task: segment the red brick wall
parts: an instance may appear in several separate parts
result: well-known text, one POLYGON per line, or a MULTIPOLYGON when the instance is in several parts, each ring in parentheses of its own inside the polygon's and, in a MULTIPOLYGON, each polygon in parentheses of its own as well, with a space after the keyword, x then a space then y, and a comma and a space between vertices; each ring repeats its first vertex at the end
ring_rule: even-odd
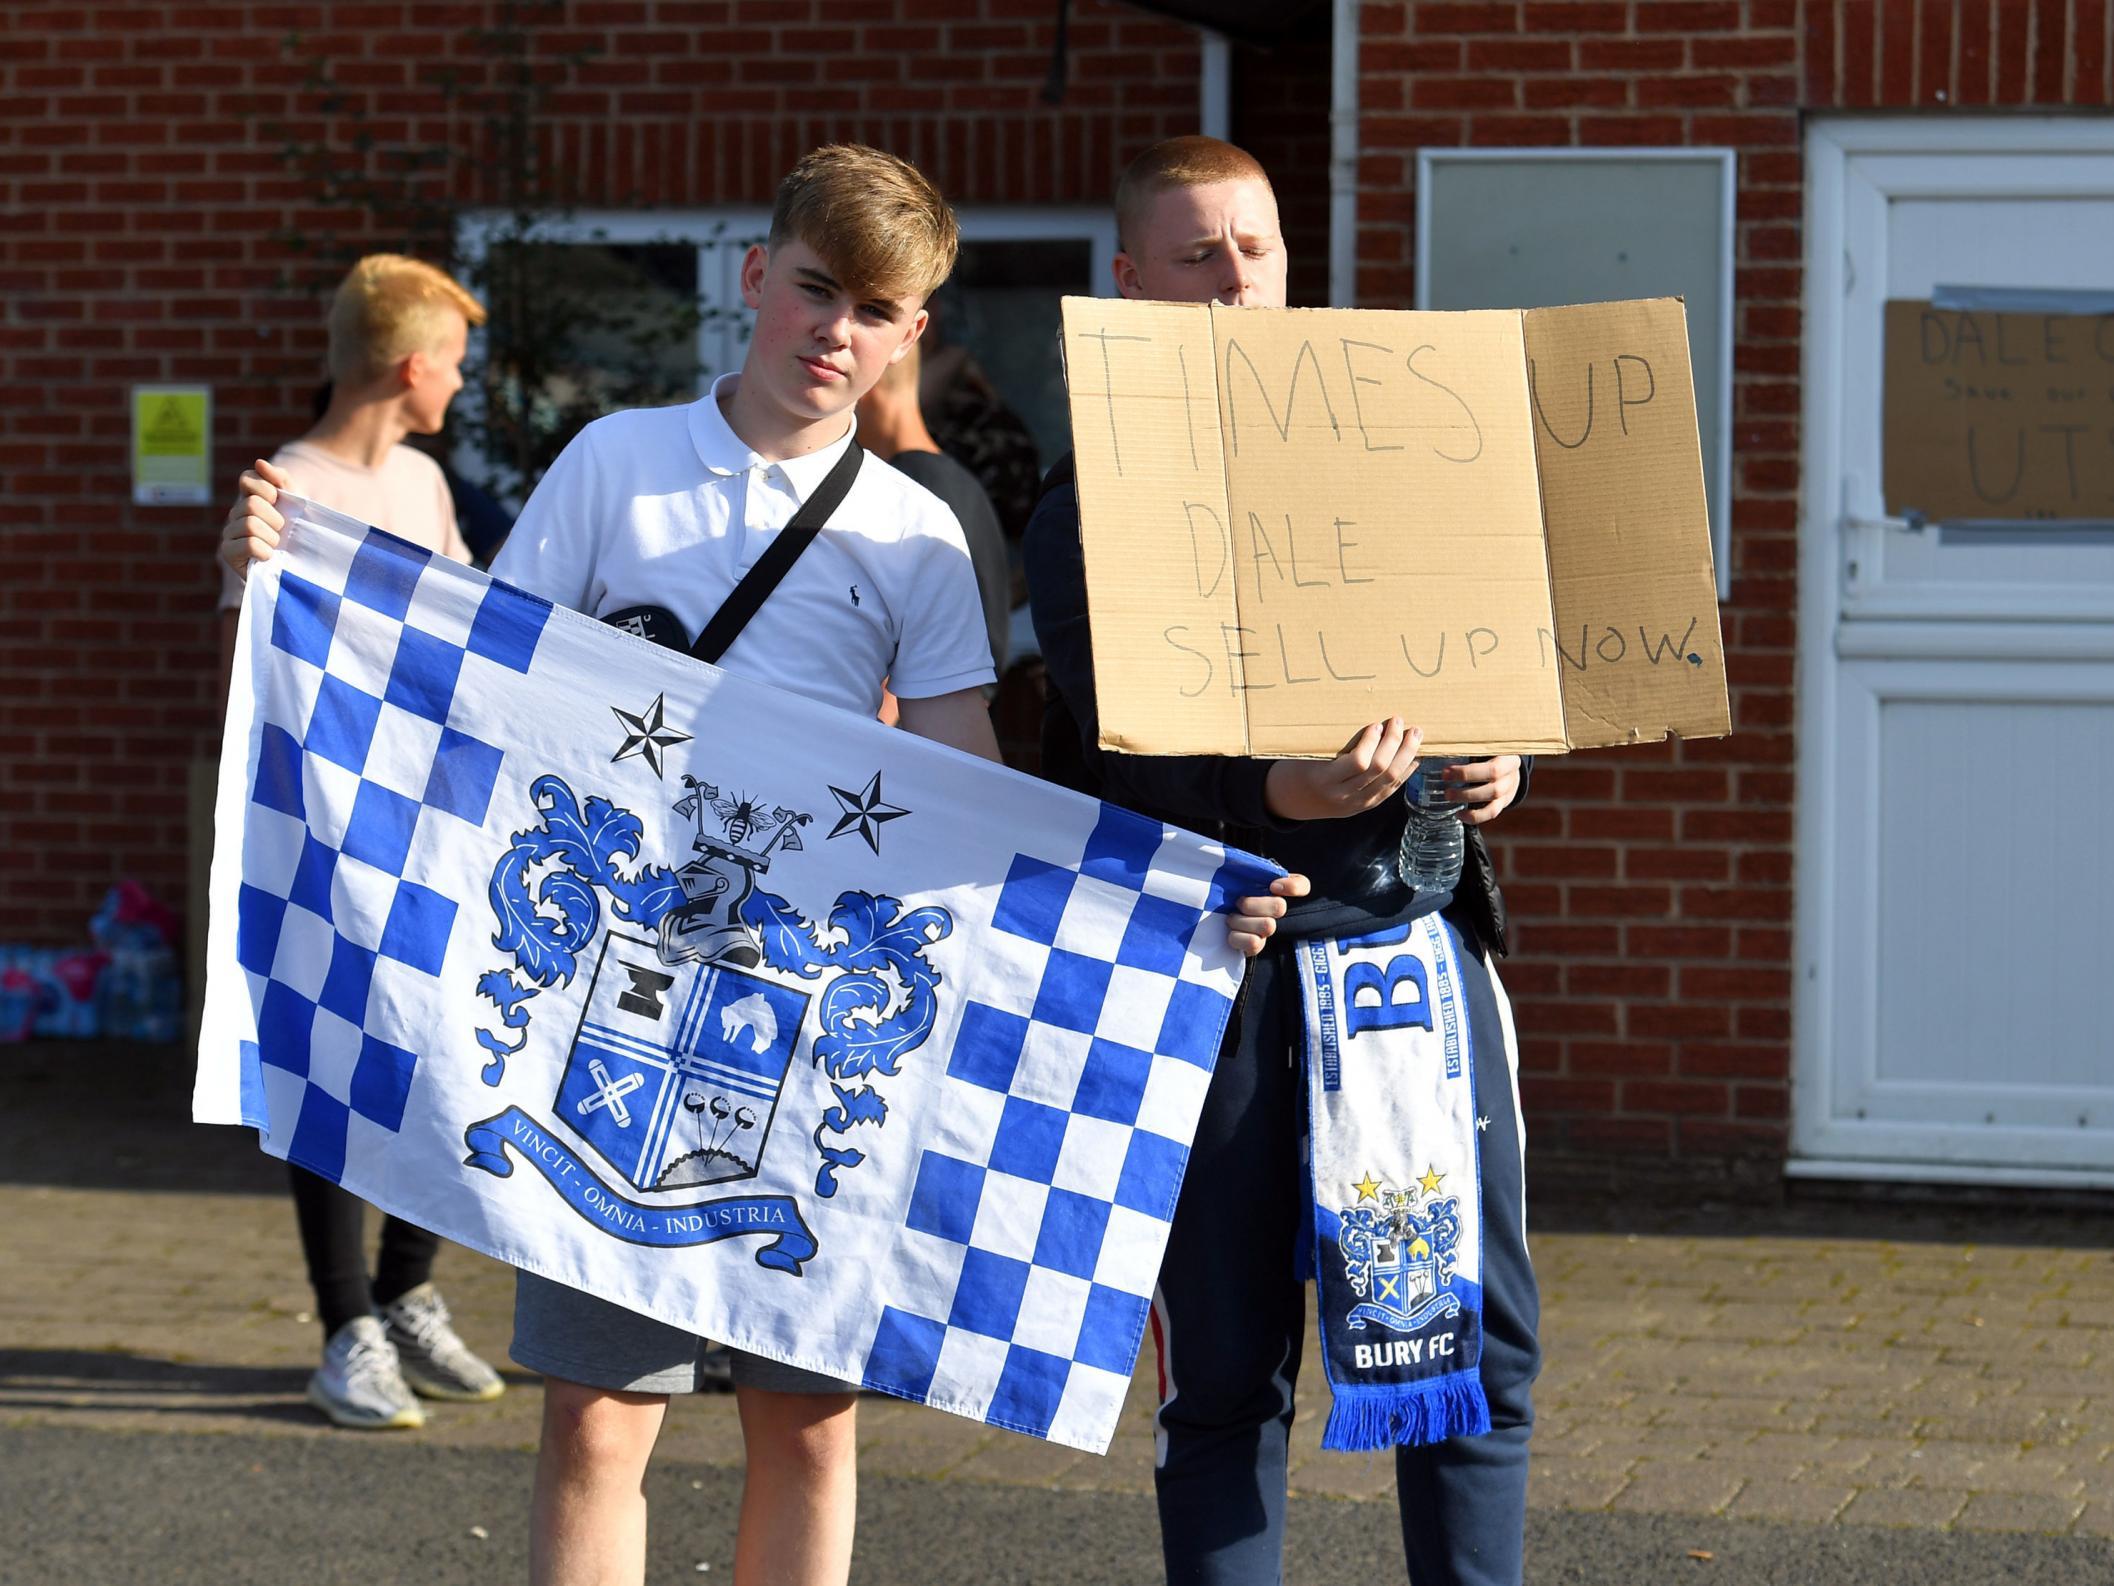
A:
POLYGON ((1736 733, 1731 739, 1570 757, 1541 764, 1530 802, 1495 828, 1519 940, 1506 974, 1519 1010, 1526 1107, 1542 1148, 1677 1157, 1784 1154, 1789 1106, 1794 653, 1803 188, 1799 120, 1801 110, 2106 105, 2114 40, 2105 0, 1556 0, 1546 3, 1387 3, 1362 7, 1359 299, 1370 306, 1407 306, 1413 298, 1415 150, 1422 145, 1719 145, 1738 150, 1732 593, 1723 610, 1736 733))
MULTIPOLYGON (((392 147, 439 146, 451 152, 432 195, 452 203, 492 202, 493 144, 473 96, 496 68, 469 35, 502 19, 498 2, 55 6, 10 0, 0 34, 0 757, 0 937, 74 941, 111 880, 134 875, 179 908, 185 904, 183 764, 216 746, 219 713, 208 557, 221 509, 142 509, 129 504, 127 387, 136 381, 204 381, 214 386, 217 473, 231 491, 240 464, 301 430, 323 355, 316 300, 279 282, 304 267, 274 232, 353 228, 344 245, 404 246, 405 238, 319 204, 281 157, 287 142, 370 135, 380 161, 392 147), (282 43, 293 34, 346 99, 329 114, 282 43), (452 99, 437 85, 453 71, 473 97, 452 99)), ((536 128, 554 178, 579 201, 598 205, 764 203, 796 154, 823 139, 862 138, 917 159, 958 203, 1103 202, 1122 163, 1152 140, 1196 129, 1199 50, 1194 32, 1094 0, 1073 7, 1070 85, 1061 107, 1042 104, 1057 7, 1043 0, 567 0, 535 35, 534 57, 555 87, 536 128)))
MULTIPOLYGON (((2114 37, 2104 0, 1583 0, 1439 5, 1390 0, 1362 7, 1359 298, 1377 306, 1411 301, 1414 149, 1421 144, 1718 144, 1740 150, 1733 589, 1724 614, 1738 731, 1730 740, 1546 762, 1531 801, 1498 828, 1522 949, 1507 972, 1521 1009, 1529 1107, 1542 1148, 1674 1156, 1783 1152, 1788 1104, 1794 599, 1802 185, 1800 110, 2107 104, 2114 37)), ((451 148, 435 198, 488 203, 492 150, 474 105, 435 86, 452 69, 476 86, 493 68, 467 38, 499 4, 10 6, 0 33, 0 905, 8 938, 73 940, 110 880, 130 874, 184 904, 181 764, 212 747, 218 719, 206 557, 219 510, 136 509, 128 501, 126 388, 135 381, 198 380, 214 385, 219 475, 300 428, 321 355, 314 300, 280 283, 303 268, 274 232, 348 223, 288 173, 281 145, 362 124, 378 144, 451 148), (295 33, 351 99, 329 116, 281 50, 295 33)), ((584 203, 756 203, 799 149, 827 137, 862 137, 915 157, 961 202, 1099 202, 1136 149, 1196 124, 1195 35, 1097 0, 1074 6, 1071 87, 1061 108, 1041 104, 1056 7, 1047 0, 568 0, 535 45, 554 92, 538 134, 555 178, 584 203)), ((1327 62, 1313 39, 1235 64, 1252 104, 1235 126, 1278 170, 1307 303, 1324 298, 1327 62)), ((371 225, 350 243, 402 244, 371 225)))
POLYGON ((1271 174, 1289 255, 1288 299, 1294 306, 1326 307, 1328 300, 1330 123, 1332 48, 1327 9, 1322 9, 1301 35, 1264 50, 1235 47, 1232 53, 1229 130, 1232 141, 1254 154, 1271 174))

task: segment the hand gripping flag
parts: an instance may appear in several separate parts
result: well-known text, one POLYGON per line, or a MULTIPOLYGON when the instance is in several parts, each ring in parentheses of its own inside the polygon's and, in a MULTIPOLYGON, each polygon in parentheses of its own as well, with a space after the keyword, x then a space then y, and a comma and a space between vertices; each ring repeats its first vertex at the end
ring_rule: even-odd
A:
POLYGON ((1074 1447, 1105 1450, 1128 1383, 1199 1109, 1242 971, 1219 916, 1275 873, 1261 861, 861 718, 689 660, 295 498, 281 498, 290 522, 280 553, 250 573, 218 791, 207 997, 194 1108, 198 1120, 255 1126, 263 1147, 455 1241, 749 1351, 1074 1447))

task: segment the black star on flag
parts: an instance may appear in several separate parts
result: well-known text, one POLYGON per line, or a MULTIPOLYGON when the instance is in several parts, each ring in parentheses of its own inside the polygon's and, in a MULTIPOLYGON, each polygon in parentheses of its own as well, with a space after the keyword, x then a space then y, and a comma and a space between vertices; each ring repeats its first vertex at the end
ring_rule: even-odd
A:
POLYGON ((625 742, 612 757, 612 764, 635 755, 644 758, 657 777, 663 776, 662 750, 692 739, 690 735, 666 727, 664 717, 664 696, 658 696, 645 713, 634 714, 616 707, 610 707, 626 730, 625 742))
POLYGON ((881 773, 877 770, 863 791, 857 794, 834 786, 829 787, 843 812, 828 836, 832 839, 855 830, 874 853, 878 854, 878 827, 912 812, 882 800, 880 784, 881 773))

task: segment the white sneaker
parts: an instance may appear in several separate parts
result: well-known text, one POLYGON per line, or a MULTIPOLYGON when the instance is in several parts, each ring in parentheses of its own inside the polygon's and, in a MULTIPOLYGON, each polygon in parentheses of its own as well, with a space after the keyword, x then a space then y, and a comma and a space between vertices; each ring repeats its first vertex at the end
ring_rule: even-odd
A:
POLYGON ((447 1306, 430 1282, 418 1286, 381 1308, 388 1341, 393 1344, 404 1381, 419 1395, 433 1399, 460 1402, 481 1402, 497 1398, 506 1388, 495 1368, 473 1353, 454 1330, 447 1306))
POLYGON ((385 1333, 381 1320, 365 1315, 344 1324, 328 1339, 321 1366, 308 1382, 307 1400, 338 1426, 355 1429, 415 1428, 423 1425, 424 1415, 401 1373, 397 1353, 385 1333))

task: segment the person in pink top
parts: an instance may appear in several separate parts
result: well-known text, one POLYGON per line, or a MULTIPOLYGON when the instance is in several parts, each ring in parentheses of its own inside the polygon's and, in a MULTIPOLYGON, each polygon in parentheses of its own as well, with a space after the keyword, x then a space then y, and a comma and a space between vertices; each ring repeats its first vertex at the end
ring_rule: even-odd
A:
MULTIPOLYGON (((439 432, 450 400, 460 390, 468 330, 485 319, 484 309, 462 285, 430 264, 399 255, 379 254, 361 258, 335 292, 328 318, 332 398, 314 428, 255 466, 227 519, 222 544, 221 645, 224 679, 231 667, 250 538, 258 526, 279 526, 272 502, 283 488, 459 561, 470 561, 442 471, 432 459, 403 443, 407 435, 439 432)), ((337 1425, 363 1429, 414 1427, 424 1421, 419 1397, 474 1402, 497 1397, 505 1387, 497 1372, 462 1342, 430 1277, 437 1237, 395 1217, 384 1218, 378 1261, 371 1277, 363 1255, 365 1203, 327 1179, 289 1163, 297 1221, 325 1342, 322 1362, 306 1390, 311 1403, 337 1425)))
MULTIPOLYGON (((460 562, 470 561, 444 474, 436 461, 404 442, 407 436, 438 434, 453 396, 462 388, 461 366, 470 326, 483 324, 486 312, 468 290, 433 265, 401 255, 375 253, 358 260, 334 294, 328 318, 331 394, 327 408, 310 430, 256 465, 255 474, 266 482, 335 509, 460 562)), ((238 561, 223 554, 220 606, 223 662, 231 656, 247 555, 238 561)), ((245 539, 258 497, 244 493, 229 514, 224 535, 245 539)))

